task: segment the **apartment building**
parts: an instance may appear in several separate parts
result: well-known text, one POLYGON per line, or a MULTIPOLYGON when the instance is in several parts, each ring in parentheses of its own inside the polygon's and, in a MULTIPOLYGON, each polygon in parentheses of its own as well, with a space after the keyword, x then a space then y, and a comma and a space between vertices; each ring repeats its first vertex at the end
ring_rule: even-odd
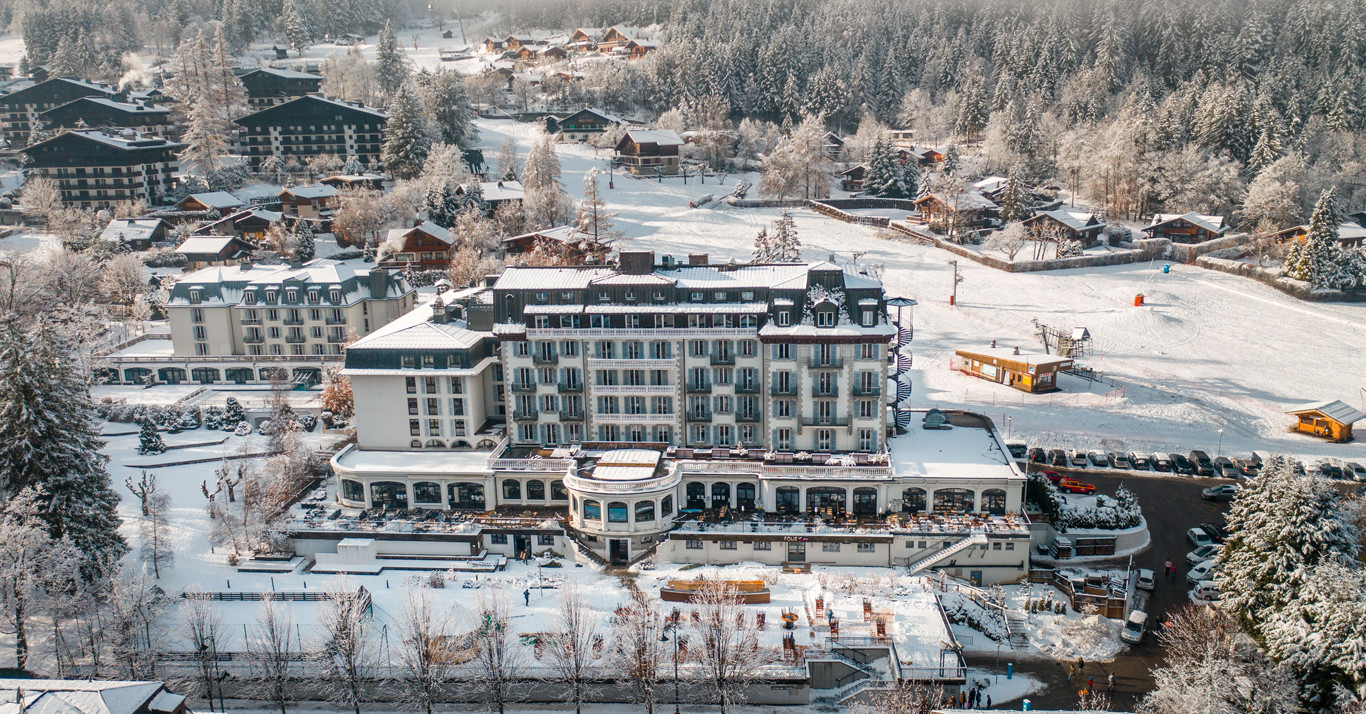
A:
POLYGON ((321 87, 322 79, 320 75, 292 70, 268 67, 261 67, 244 71, 238 75, 247 96, 248 104, 252 110, 258 110, 284 103, 295 98, 318 92, 321 87))
POLYGON ((38 116, 39 123, 50 132, 79 129, 100 129, 116 134, 125 131, 132 131, 138 134, 172 138, 176 128, 170 117, 170 110, 164 107, 133 101, 120 101, 115 98, 97 95, 83 97, 42 112, 38 116))
POLYGON ((0 96, 0 133, 12 149, 18 149, 28 145, 30 135, 41 123, 40 115, 44 112, 81 98, 90 96, 113 98, 119 93, 114 87, 78 79, 61 77, 54 77, 0 96))
POLYGON ((877 451, 883 448, 887 423, 884 400, 888 346, 896 331, 887 321, 885 295, 877 278, 828 263, 729 266, 708 264, 706 256, 693 256, 688 265, 656 264, 651 252, 624 252, 619 267, 551 268, 509 267, 492 286, 495 330, 502 344, 509 409, 508 434, 513 443, 648 442, 687 447, 717 446, 797 451, 877 451))
POLYGON ((51 179, 59 186, 64 204, 91 208, 106 208, 121 202, 142 200, 153 206, 166 204, 173 190, 175 173, 179 166, 177 155, 182 145, 160 137, 142 136, 129 131, 116 135, 97 130, 79 130, 64 133, 20 150, 28 158, 25 168, 29 175, 51 179))
POLYGON ((415 291, 400 274, 377 268, 364 270, 324 258, 300 265, 255 265, 247 260, 235 265, 204 268, 181 277, 172 288, 165 309, 170 327, 171 345, 170 353, 130 350, 108 357, 101 376, 107 380, 135 383, 150 376, 164 383, 268 383, 277 369, 284 368, 293 381, 306 384, 320 382, 325 363, 342 361, 342 347, 349 341, 369 334, 411 310, 417 300, 415 291))
POLYGON ((284 160, 295 159, 301 161, 328 153, 344 160, 356 158, 371 166, 378 166, 384 128, 388 115, 384 112, 355 103, 312 95, 307 95, 274 105, 235 120, 242 127, 241 136, 242 151, 253 169, 257 169, 266 158, 273 156, 284 160))

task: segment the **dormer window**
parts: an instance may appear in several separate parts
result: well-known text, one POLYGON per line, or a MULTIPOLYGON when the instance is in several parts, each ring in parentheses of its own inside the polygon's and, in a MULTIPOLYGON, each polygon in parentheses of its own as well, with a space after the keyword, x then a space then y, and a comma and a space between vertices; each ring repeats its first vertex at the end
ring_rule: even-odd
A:
POLYGON ((864 310, 862 314, 862 325, 868 327, 874 326, 875 322, 874 311, 870 310, 864 310))
POLYGON ((244 303, 248 305, 252 305, 256 304, 257 300, 257 296, 255 292, 248 291, 243 294, 244 303))
POLYGON ((320 300, 318 292, 314 290, 310 290, 307 298, 309 303, 313 304, 317 304, 320 300))
POLYGON ((574 292, 563 292, 561 297, 562 301, 568 302, 572 302, 574 299, 574 292))
POLYGON ((718 302, 725 302, 727 299, 727 293, 723 291, 718 291, 714 293, 714 300, 718 302))
POLYGON ((628 290, 625 294, 625 301, 634 301, 635 299, 634 291, 628 290))
POLYGON ((200 292, 197 290, 189 290, 189 299, 191 303, 200 303, 200 292))
POLYGON ((756 294, 752 291, 742 291, 741 294, 741 300, 746 301, 753 301, 756 294))
POLYGON ((666 298, 664 291, 655 291, 653 297, 654 301, 659 302, 663 302, 666 298))
POLYGON ((600 302, 608 302, 610 299, 610 295, 608 291, 600 291, 598 298, 600 302))
POLYGON ((275 304, 277 301, 277 293, 274 291, 268 291, 265 293, 266 297, 266 302, 269 304, 275 304))
POLYGON ((297 291, 293 290, 288 290, 286 293, 286 301, 289 303, 296 303, 298 299, 298 295, 297 291))
POLYGON ((817 327, 833 327, 836 323, 834 310, 818 310, 815 314, 817 327))
POLYGON ((410 355, 401 356, 401 366, 404 368, 414 368, 416 363, 414 356, 410 355))
POLYGON ((790 313, 784 310, 777 313, 777 324, 780 326, 788 326, 791 322, 791 317, 790 313))
POLYGON ((334 289, 329 291, 329 298, 330 302, 337 303, 341 302, 341 291, 334 289))
POLYGON ((696 302, 702 302, 704 299, 704 293, 699 291, 691 292, 691 301, 696 302))

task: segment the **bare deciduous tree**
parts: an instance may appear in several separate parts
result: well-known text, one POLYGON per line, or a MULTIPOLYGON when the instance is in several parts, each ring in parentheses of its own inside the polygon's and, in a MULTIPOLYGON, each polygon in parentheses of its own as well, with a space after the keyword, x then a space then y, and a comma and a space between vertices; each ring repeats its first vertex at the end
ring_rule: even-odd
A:
POLYGON ((275 599, 268 596, 262 601, 257 614, 255 626, 247 635, 246 650, 251 680, 251 688, 257 696, 277 706, 281 714, 288 714, 288 708, 295 695, 292 681, 295 677, 299 647, 294 638, 292 618, 286 607, 275 599))
POLYGON ((48 598, 61 596, 53 585, 72 580, 79 561, 79 555, 67 540, 56 541, 49 535, 47 523, 41 518, 39 510, 39 492, 26 488, 13 498, 0 513, 0 596, 0 605, 4 610, 5 623, 14 634, 16 666, 21 670, 27 666, 30 650, 28 625, 32 616, 41 610, 48 598))
POLYGON ((111 658, 121 678, 135 680, 154 679, 156 674, 156 655, 165 649, 166 632, 164 615, 169 608, 169 603, 164 593, 147 579, 145 570, 126 569, 110 581, 106 599, 108 614, 106 636, 110 646, 111 658))
POLYGON ((219 696, 221 701, 221 678, 223 674, 219 664, 219 652, 228 649, 232 630, 226 627, 221 613, 214 605, 211 600, 190 593, 184 608, 184 630, 190 646, 196 669, 196 692, 208 700, 210 711, 213 711, 214 686, 220 685, 219 696))
POLYGON ((624 678, 631 701, 644 707, 647 714, 653 714, 656 692, 662 678, 662 666, 665 660, 665 646, 661 639, 663 627, 662 616, 653 600, 641 590, 633 592, 633 600, 631 604, 619 612, 613 627, 613 645, 610 655, 610 662, 624 678))
POLYGON ((431 714, 439 696, 440 688, 449 680, 459 649, 454 643, 454 619, 449 609, 436 607, 432 602, 429 591, 420 587, 410 587, 398 616, 396 627, 399 635, 399 658, 412 704, 431 714))
POLYGON ((352 708, 355 714, 360 714, 362 701, 366 701, 365 683, 373 676, 373 653, 371 645, 370 598, 361 589, 348 587, 347 581, 343 580, 328 592, 320 611, 319 623, 323 633, 319 654, 323 671, 321 683, 329 701, 352 708))
POLYGON ((524 673, 525 649, 513 631, 507 601, 498 595, 481 595, 477 610, 478 623, 473 633, 473 645, 476 649, 473 663, 483 690, 483 701, 495 707, 500 714, 504 713, 508 703, 516 700, 515 682, 524 673))
POLYGON ((930 714, 944 703, 945 695, 942 685, 928 686, 921 681, 909 680, 898 683, 895 688, 877 691, 869 697, 869 701, 851 707, 851 714, 930 714))
POLYGON ((592 693, 595 672, 603 662, 602 643, 597 614, 590 608, 577 584, 570 582, 561 587, 561 600, 557 621, 558 631, 554 634, 547 650, 549 662, 556 674, 556 678, 566 686, 565 701, 573 705, 577 714, 581 714, 583 704, 592 693))
POLYGON ((160 568, 171 564, 174 559, 174 549, 168 538, 170 502, 170 496, 155 489, 144 498, 146 513, 140 524, 140 531, 142 550, 141 554, 144 561, 151 564, 155 578, 160 579, 160 568))
POLYGON ((126 253, 115 256, 104 265, 100 278, 100 287, 108 301, 115 304, 132 307, 139 297, 149 291, 148 273, 140 255, 126 253))
POLYGON ((984 249, 993 250, 1003 253, 1009 261, 1013 261, 1018 254, 1030 240, 1027 229, 1020 223, 1011 223, 1001 230, 994 233, 987 239, 984 245, 984 249))
POLYGON ((694 626, 700 640, 697 647, 699 684, 703 686, 724 714, 731 705, 743 703, 746 688, 754 681, 763 662, 763 654, 759 646, 756 621, 752 616, 746 617, 738 587, 734 583, 715 582, 706 584, 699 590, 695 600, 700 618, 694 626))

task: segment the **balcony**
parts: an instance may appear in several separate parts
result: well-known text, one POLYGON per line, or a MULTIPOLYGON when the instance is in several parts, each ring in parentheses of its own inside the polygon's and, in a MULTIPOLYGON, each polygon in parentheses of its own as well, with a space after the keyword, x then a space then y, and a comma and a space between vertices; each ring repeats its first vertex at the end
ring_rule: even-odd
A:
POLYGON ((259 316, 254 318, 247 317, 243 317, 240 324, 247 325, 261 325, 262 321, 259 316))
POLYGON ((816 415, 818 416, 803 416, 801 422, 803 426, 826 427, 847 427, 850 422, 848 417, 825 416, 816 415))
POLYGON ((347 320, 344 314, 338 317, 327 317, 325 321, 325 325, 343 325, 347 324, 347 320))
POLYGON ((758 383, 754 382, 748 382, 746 383, 737 383, 735 386, 735 394, 758 394, 760 390, 758 383))
POLYGON ((736 365, 736 356, 734 352, 726 353, 717 353, 713 352, 710 357, 710 364, 723 366, 726 365, 736 365))
POLYGON ((571 382, 561 381, 557 383, 557 389, 561 392, 582 392, 584 388, 582 382, 577 381, 571 382))
POLYGON ((243 337, 243 342, 249 344, 257 344, 264 343, 264 336, 260 334, 248 334, 243 337))
POLYGON ((510 390, 514 393, 534 393, 536 390, 536 383, 529 383, 515 382, 510 385, 510 390))
POLYGON ((292 334, 285 337, 285 342, 291 344, 301 344, 306 342, 306 335, 298 335, 292 334))
POLYGON ((341 335, 329 334, 327 337, 327 342, 334 344, 340 344, 345 343, 347 339, 346 335, 341 335))
POLYGON ((881 395, 882 391, 881 385, 875 384, 873 385, 855 385, 852 389, 853 396, 858 397, 876 397, 881 395))
POLYGON ((712 391, 712 384, 708 382, 704 383, 689 382, 686 386, 686 393, 693 394, 710 394, 712 391))
POLYGON ((704 410, 697 409, 693 410, 690 410, 685 413, 685 419, 689 421, 711 421, 712 417, 712 414, 710 410, 704 410))
POLYGON ((585 417, 583 410, 558 410, 558 416, 560 421, 583 421, 585 417))
POLYGON ((812 358, 809 363, 810 369, 842 369, 844 364, 843 359, 838 357, 822 358, 818 356, 812 358))
POLYGON ((515 410, 513 413, 513 421, 536 421, 539 415, 539 411, 532 409, 534 410, 515 410))
POLYGON ((761 421, 761 416, 757 413, 737 413, 734 420, 738 423, 757 423, 761 421))
POLYGON ((770 392, 772 396, 796 396, 797 392, 797 386, 793 383, 784 384, 774 383, 771 387, 770 392))
POLYGON ((281 323, 287 326, 302 326, 304 322, 302 317, 296 318, 292 318, 286 317, 281 323))
POLYGON ((813 384, 811 391, 811 396, 815 397, 834 398, 839 396, 838 384, 832 384, 827 385, 813 384))
POLYGON ((550 352, 552 353, 533 353, 532 358, 533 364, 540 365, 551 365, 558 364, 558 353, 550 352))

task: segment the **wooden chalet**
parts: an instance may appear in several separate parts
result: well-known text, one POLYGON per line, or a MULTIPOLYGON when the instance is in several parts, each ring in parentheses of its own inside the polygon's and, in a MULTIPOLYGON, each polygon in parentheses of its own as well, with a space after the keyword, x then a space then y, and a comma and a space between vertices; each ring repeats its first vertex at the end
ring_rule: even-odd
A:
POLYGON ((383 191, 385 177, 375 173, 363 173, 361 174, 339 174, 321 179, 320 183, 339 189, 368 188, 383 191))
MULTIPOLYGON (((1341 247, 1346 248, 1359 247, 1366 243, 1366 229, 1358 222, 1348 221, 1338 225, 1338 242, 1341 247)), ((1302 243, 1306 240, 1308 233, 1308 224, 1291 227, 1271 234, 1272 238, 1278 242, 1283 243, 1292 241, 1302 243)))
POLYGON ((202 227, 197 233, 201 235, 232 236, 258 243, 274 225, 284 220, 281 212, 259 209, 246 209, 225 217, 202 227))
POLYGON ((996 347, 994 340, 992 346, 983 348, 955 350, 954 368, 987 381, 999 383, 1025 392, 1036 393, 1057 391, 1057 373, 1069 369, 1074 361, 1068 357, 1036 353, 1022 352, 1018 349, 996 347))
POLYGON ((863 182, 868 168, 866 164, 859 164, 842 171, 837 174, 839 178, 842 190, 853 192, 857 192, 862 190, 863 182))
POLYGON ((500 53, 506 49, 505 40, 497 38, 486 37, 481 45, 485 53, 500 53))
POLYGON ((513 34, 506 37, 503 42, 504 49, 511 50, 516 50, 527 47, 544 44, 544 42, 539 41, 529 35, 519 35, 513 34))
POLYGON ((402 268, 409 267, 422 270, 440 270, 449 267, 454 243, 449 230, 430 221, 420 222, 409 228, 397 228, 389 230, 383 248, 384 254, 379 261, 380 267, 393 268, 402 268))
POLYGON ((593 108, 585 108, 561 117, 546 116, 547 133, 558 134, 560 141, 583 142, 589 140, 592 136, 603 133, 614 124, 623 126, 626 122, 622 118, 593 108))
POLYGON ((1069 240, 1080 241, 1086 248, 1099 243, 1101 233, 1107 225, 1093 213, 1065 208, 1040 212, 1022 222, 1034 236, 1048 236, 1055 240, 1069 240))
POLYGON ((169 225, 163 218, 146 217, 144 218, 127 218, 113 219, 102 231, 96 239, 114 244, 122 250, 133 251, 146 251, 154 244, 166 242, 170 229, 169 225))
MULTIPOLYGON (((519 181, 483 181, 478 183, 482 199, 482 211, 487 215, 491 215, 500 207, 506 203, 513 202, 520 205, 525 197, 525 189, 519 181)), ((473 188, 469 183, 457 186, 455 192, 459 196, 464 196, 473 188)))
POLYGON ((615 148, 614 164, 634 174, 656 174, 675 175, 679 172, 680 162, 680 150, 684 142, 674 130, 627 130, 615 148))
POLYGON ((249 69, 240 74, 239 78, 247 95, 248 104, 252 110, 258 110, 284 103, 296 98, 319 92, 321 88, 322 76, 293 70, 266 67, 249 69))
POLYGON ((591 262, 602 263, 609 251, 609 246, 605 243, 594 244, 589 236, 579 231, 574 226, 567 225, 534 231, 502 239, 504 248, 509 255, 516 255, 532 253, 538 249, 560 256, 575 264, 585 264, 591 262))
POLYGON ((937 149, 930 147, 913 147, 908 149, 909 155, 914 157, 918 165, 923 168, 932 166, 936 164, 941 163, 946 159, 945 154, 937 149))
POLYGON ((242 208, 246 204, 240 199, 225 191, 210 192, 191 194, 181 199, 176 205, 176 210, 187 212, 217 211, 225 215, 229 212, 242 208))
POLYGON ((603 34, 602 30, 590 28, 591 29, 578 28, 571 35, 568 42, 565 46, 570 49, 580 51, 592 51, 597 50, 598 43, 603 34))
POLYGON ((638 41, 651 39, 649 34, 643 28, 619 25, 608 28, 603 34, 602 38, 597 43, 598 51, 604 53, 612 53, 619 48, 623 48, 633 40, 638 41))
POLYGON ((613 55, 624 55, 630 60, 637 60, 642 58, 659 47, 658 41, 645 39, 631 39, 624 45, 613 50, 613 55))
POLYGON ((1009 181, 1007 177, 993 176, 989 176, 974 183, 972 187, 980 193, 994 202, 999 202, 1004 193, 1009 181))
POLYGON ((569 58, 569 53, 565 48, 558 46, 551 46, 543 49, 536 53, 535 59, 542 61, 557 61, 569 58))
POLYGON ((845 145, 845 140, 837 134, 831 131, 827 131, 823 136, 823 143, 826 150, 832 157, 836 157, 842 152, 845 145))
POLYGON ((1308 404, 1289 410, 1285 413, 1297 417, 1297 423, 1291 427, 1292 431, 1308 434, 1334 442, 1345 442, 1353 440, 1352 427, 1354 423, 1366 418, 1366 414, 1338 400, 1308 404))
POLYGON ((286 216, 296 220, 309 220, 317 223, 315 229, 321 232, 331 232, 331 223, 341 192, 335 187, 322 183, 305 186, 286 187, 280 191, 281 212, 286 216))
POLYGON ((174 128, 169 109, 137 102, 121 101, 112 98, 96 95, 77 99, 39 114, 39 122, 51 131, 83 129, 99 129, 114 133, 129 131, 166 138, 170 136, 174 128))
POLYGON ((1229 230, 1222 216, 1204 215, 1192 212, 1184 214, 1155 214, 1150 225, 1141 230, 1152 238, 1165 238, 1175 243, 1189 244, 1202 242, 1220 237, 1229 230))
POLYGON ((935 192, 916 200, 914 204, 919 211, 925 223, 937 229, 946 230, 951 224, 959 230, 972 230, 992 225, 999 208, 995 203, 973 190, 967 189, 952 194, 935 192))
POLYGON ((175 252, 185 256, 191 268, 201 268, 211 266, 225 266, 236 265, 241 262, 250 260, 257 247, 254 243, 236 236, 206 235, 195 235, 187 238, 176 248, 175 252))
POLYGON ((906 128, 890 129, 888 132, 888 138, 892 146, 910 148, 914 147, 914 129, 906 128))

